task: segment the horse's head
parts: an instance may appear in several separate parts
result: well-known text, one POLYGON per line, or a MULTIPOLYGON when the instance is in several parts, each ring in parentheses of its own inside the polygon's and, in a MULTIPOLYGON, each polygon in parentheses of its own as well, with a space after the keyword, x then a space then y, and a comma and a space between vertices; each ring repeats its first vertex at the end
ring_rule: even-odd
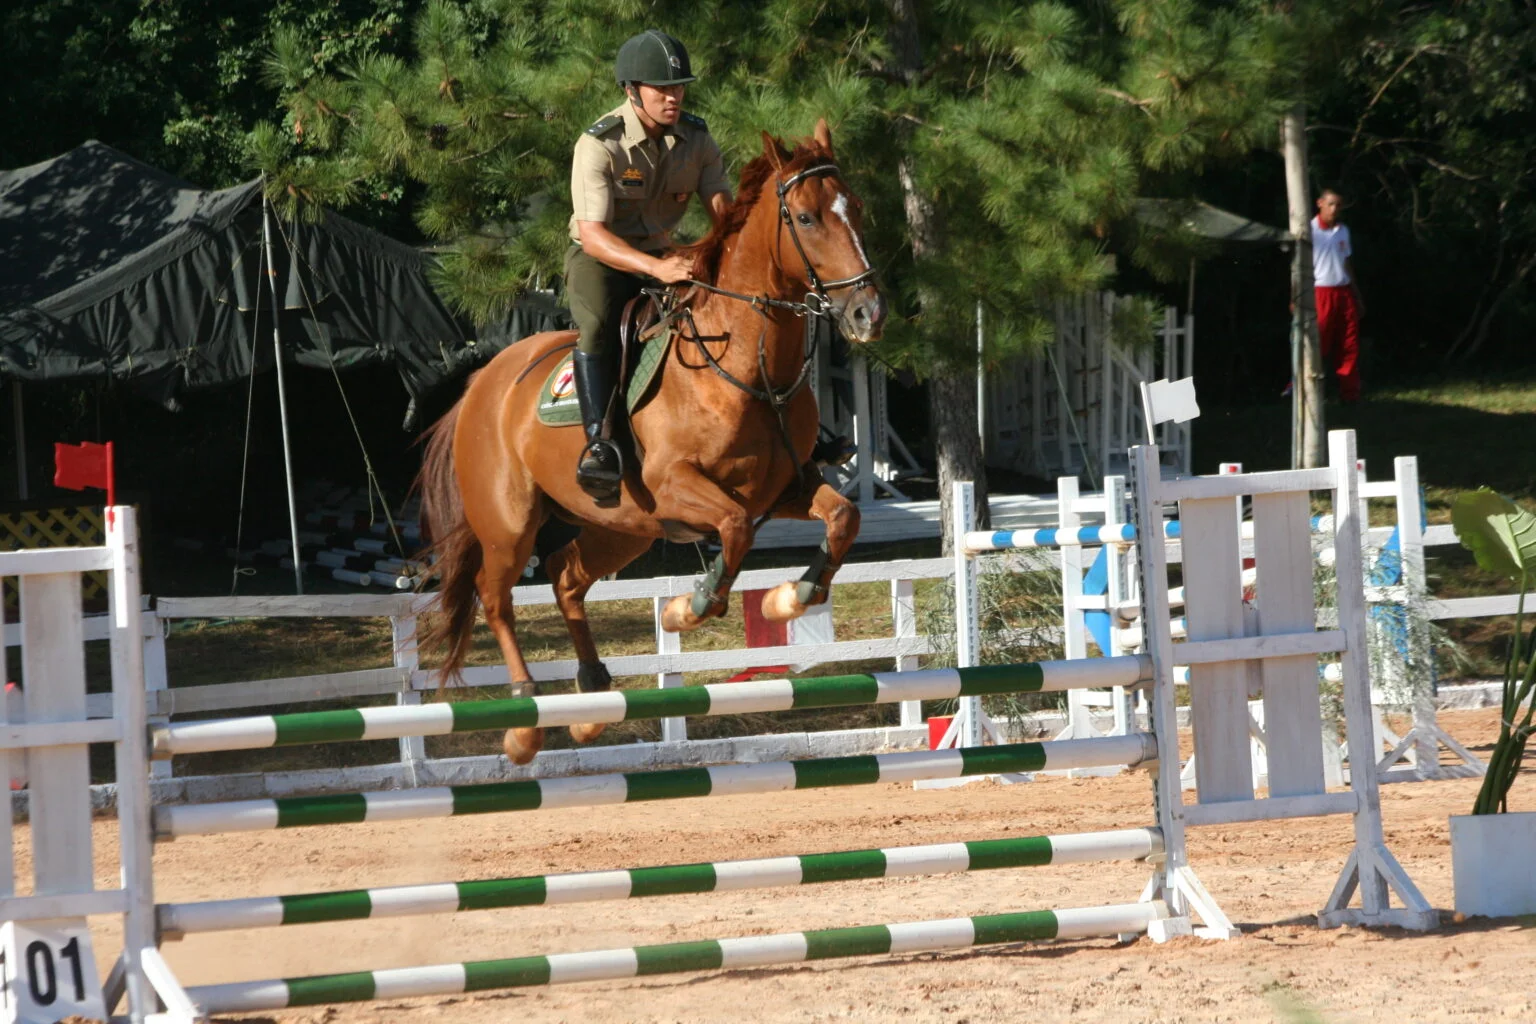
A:
POLYGON ((775 170, 770 181, 778 207, 778 268, 793 284, 802 285, 807 293, 828 297, 847 339, 861 343, 877 340, 882 333, 887 311, 863 244, 862 203, 843 178, 835 161, 828 127, 824 119, 817 122, 812 144, 789 154, 769 133, 763 133, 764 154, 775 170))

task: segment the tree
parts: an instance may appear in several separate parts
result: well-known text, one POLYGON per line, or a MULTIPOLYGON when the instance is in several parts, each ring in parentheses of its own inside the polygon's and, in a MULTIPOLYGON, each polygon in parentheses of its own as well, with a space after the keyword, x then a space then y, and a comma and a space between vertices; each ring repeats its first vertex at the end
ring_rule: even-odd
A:
POLYGON ((1272 142, 1284 104, 1272 87, 1284 57, 1282 24, 1263 4, 1157 0, 1063 3, 776 0, 759 8, 701 0, 602 8, 577 0, 540 5, 518 0, 460 5, 434 0, 415 22, 413 57, 367 56, 341 76, 313 73, 313 39, 295 31, 278 36, 270 79, 284 90, 288 121, 255 134, 255 150, 274 178, 274 197, 291 207, 349 201, 374 190, 421 186, 415 220, 425 233, 450 244, 441 275, 444 292, 478 317, 493 316, 528 286, 556 274, 565 243, 566 171, 575 134, 619 98, 608 71, 620 40, 651 23, 685 36, 703 73, 689 104, 707 115, 728 156, 738 163, 759 150, 758 130, 802 136, 819 114, 829 117, 844 171, 866 200, 870 246, 900 313, 876 355, 929 379, 934 447, 946 511, 951 480, 983 478, 976 418, 974 320, 978 306, 987 320, 986 365, 1050 342, 1052 298, 1103 287, 1116 271, 1108 240, 1145 190, 1172 187, 1181 176, 1272 142))
POLYGON ((1529 4, 1498 0, 1472 5, 1439 0, 1421 4, 1387 3, 1363 4, 1326 88, 1320 89, 1314 147, 1319 163, 1337 176, 1359 208, 1351 215, 1365 219, 1364 245, 1375 239, 1382 280, 1394 286, 1405 301, 1372 302, 1372 320, 1387 319, 1397 359, 1408 355, 1404 341, 1422 339, 1427 363, 1466 362, 1482 353, 1501 322, 1508 324, 1509 355, 1529 353, 1529 283, 1536 268, 1536 184, 1529 171, 1536 161, 1536 95, 1529 70, 1536 65, 1536 12, 1529 4))
POLYGON ((0 167, 16 167, 47 159, 93 138, 207 187, 225 187, 250 178, 245 136, 254 124, 277 113, 276 92, 262 86, 258 72, 278 26, 292 25, 314 41, 313 68, 322 71, 399 42, 394 35, 421 0, 350 0, 320 5, 284 0, 233 0, 210 7, 190 0, 105 0, 84 4, 61 0, 31 0, 8 6, 0 18, 0 116, 8 130, 0 141, 0 167))

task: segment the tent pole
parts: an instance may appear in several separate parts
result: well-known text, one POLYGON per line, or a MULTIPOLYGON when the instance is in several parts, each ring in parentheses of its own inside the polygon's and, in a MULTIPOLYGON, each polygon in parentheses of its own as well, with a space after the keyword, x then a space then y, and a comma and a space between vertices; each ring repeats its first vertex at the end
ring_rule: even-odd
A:
POLYGON ((27 475, 23 396, 22 386, 20 380, 13 380, 11 384, 13 401, 13 416, 16 450, 18 499, 22 501, 29 500, 30 495, 27 475))
POLYGON ((300 548, 298 534, 290 435, 287 410, 283 363, 283 351, 280 334, 281 307, 277 294, 277 272, 274 256, 270 222, 270 204, 263 189, 262 206, 263 241, 267 259, 268 283, 271 295, 273 324, 274 364, 276 374, 287 493, 295 589, 296 594, 303 595, 303 583, 300 548))

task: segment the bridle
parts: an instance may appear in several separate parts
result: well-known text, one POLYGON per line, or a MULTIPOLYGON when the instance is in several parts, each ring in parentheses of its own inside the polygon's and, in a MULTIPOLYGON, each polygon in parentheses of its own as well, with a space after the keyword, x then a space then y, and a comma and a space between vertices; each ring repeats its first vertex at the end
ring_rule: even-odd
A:
POLYGON ((791 239, 802 261, 808 281, 824 309, 830 306, 830 300, 826 293, 831 290, 849 287, 862 287, 872 282, 875 272, 872 266, 868 267, 861 273, 842 279, 822 283, 799 238, 796 223, 787 205, 787 195, 797 185, 813 176, 841 176, 840 170, 835 163, 827 161, 804 168, 788 178, 779 182, 776 189, 781 223, 788 226, 791 239))
POLYGON ((816 319, 832 320, 833 306, 829 291, 845 288, 862 288, 872 285, 875 273, 872 265, 854 276, 823 282, 806 252, 787 202, 787 195, 796 186, 811 177, 831 175, 841 176, 840 168, 832 161, 823 161, 800 170, 786 179, 777 179, 776 191, 781 229, 777 240, 782 253, 782 229, 787 226, 794 248, 801 259, 807 282, 812 289, 801 302, 737 293, 701 281, 689 281, 690 285, 708 292, 749 304, 764 322, 758 340, 758 367, 764 387, 756 388, 740 380, 723 368, 709 350, 693 322, 691 308, 682 311, 690 327, 691 338, 716 374, 742 391, 774 407, 787 440, 781 407, 806 383, 815 360, 817 348, 816 319), (765 347, 768 322, 765 309, 783 309, 806 319, 803 363, 795 381, 783 388, 775 388, 768 373, 765 347))

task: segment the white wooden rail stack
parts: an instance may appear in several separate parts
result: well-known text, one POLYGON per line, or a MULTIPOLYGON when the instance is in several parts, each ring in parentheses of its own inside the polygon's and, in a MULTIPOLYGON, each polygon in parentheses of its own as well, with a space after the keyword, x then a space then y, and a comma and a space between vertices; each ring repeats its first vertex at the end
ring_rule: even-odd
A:
MULTIPOLYGON (((1145 537, 1162 533, 1164 505, 1178 503, 1182 537, 1200 542, 1183 544, 1183 571, 1188 641, 1175 645, 1171 630, 1147 630, 1153 669, 1153 722, 1159 748, 1157 785, 1170 885, 1178 885, 1188 871, 1183 834, 1188 827, 1339 814, 1354 816, 1354 847, 1318 922, 1325 927, 1347 924, 1397 925, 1422 930, 1436 927, 1439 918, 1384 844, 1377 773, 1354 771, 1348 792, 1327 792, 1318 690, 1317 656, 1336 651, 1340 659, 1347 730, 1356 737, 1373 732, 1363 581, 1356 572, 1341 572, 1337 578, 1338 628, 1316 630, 1310 500, 1312 491, 1330 492, 1334 517, 1333 552, 1336 566, 1361 565, 1363 524, 1353 432, 1336 430, 1329 435, 1330 466, 1318 469, 1163 480, 1154 448, 1133 449, 1138 531, 1145 537), (1177 729, 1162 726, 1175 720, 1174 685, 1178 665, 1188 665, 1194 751, 1202 762, 1195 802, 1186 806, 1180 780, 1177 729), (1258 799, 1254 789, 1248 701, 1250 666, 1257 666, 1265 712, 1269 795, 1258 799), (1258 615, 1244 616, 1240 523, 1233 502, 1252 497, 1258 615), (1358 891, 1361 908, 1349 908, 1358 891), (1393 892, 1403 905, 1391 906, 1393 892)), ((1170 621, 1166 547, 1146 542, 1138 546, 1143 582, 1143 623, 1170 621)), ((1183 890, 1199 894, 1198 883, 1189 879, 1183 890)))

